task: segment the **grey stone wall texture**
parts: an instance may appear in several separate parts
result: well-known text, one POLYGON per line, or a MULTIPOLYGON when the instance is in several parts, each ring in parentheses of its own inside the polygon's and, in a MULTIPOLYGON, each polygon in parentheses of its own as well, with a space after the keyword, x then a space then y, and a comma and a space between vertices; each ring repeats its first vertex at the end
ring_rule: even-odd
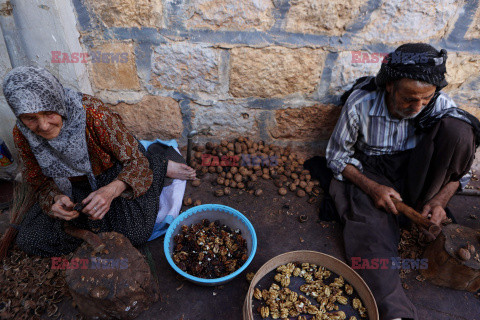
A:
POLYGON ((94 92, 122 115, 130 129, 140 138, 175 138, 185 145, 187 133, 193 129, 208 129, 197 141, 228 139, 242 135, 280 145, 289 145, 309 155, 322 153, 340 112, 339 97, 358 77, 375 74, 379 70, 382 55, 392 51, 401 44, 411 42, 425 42, 448 51, 448 85, 445 89, 461 107, 480 117, 480 11, 479 0, 224 0, 73 0, 78 19, 82 44, 87 51, 103 53, 101 61, 87 62, 94 92), (127 54, 129 59, 113 59, 110 53, 127 54))

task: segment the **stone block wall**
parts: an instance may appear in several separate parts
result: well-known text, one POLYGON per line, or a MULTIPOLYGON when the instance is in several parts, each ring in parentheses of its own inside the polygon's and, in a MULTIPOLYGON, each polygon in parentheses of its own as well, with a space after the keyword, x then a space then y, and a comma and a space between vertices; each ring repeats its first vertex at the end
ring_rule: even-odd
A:
POLYGON ((358 77, 375 74, 379 70, 382 55, 392 51, 402 43, 423 41, 448 50, 448 86, 445 90, 452 95, 459 105, 478 115, 480 99, 480 15, 479 0, 465 1, 449 0, 168 0, 72 0, 76 11, 81 41, 86 51, 101 54, 101 59, 88 59, 90 78, 95 95, 107 102, 122 115, 128 127, 140 138, 175 138, 186 144, 186 134, 193 129, 205 131, 196 141, 227 139, 242 135, 280 145, 289 145, 312 154, 322 154, 340 111, 339 97, 358 77))

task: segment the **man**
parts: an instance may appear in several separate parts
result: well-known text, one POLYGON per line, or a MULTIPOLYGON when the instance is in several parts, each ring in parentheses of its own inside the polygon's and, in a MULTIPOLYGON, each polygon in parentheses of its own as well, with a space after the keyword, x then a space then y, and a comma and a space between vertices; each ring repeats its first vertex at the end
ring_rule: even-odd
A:
MULTIPOLYGON (((447 54, 445 50, 438 51, 428 44, 404 44, 387 56, 377 76, 360 78, 352 89, 344 95, 344 108, 328 144, 326 155, 328 166, 335 174, 329 190, 344 226, 344 240, 347 259, 389 259, 398 256, 397 247, 400 235, 399 228, 399 217, 392 198, 402 200, 418 210, 435 224, 440 224, 446 217, 445 207, 459 186, 464 186, 469 180, 468 172, 472 163, 475 151, 475 137, 480 124, 477 119, 457 107, 453 101, 440 90, 447 85, 445 78, 447 54)), ((378 305, 381 319, 417 319, 416 309, 406 296, 397 270, 389 264, 387 268, 357 270, 371 288, 378 305)))

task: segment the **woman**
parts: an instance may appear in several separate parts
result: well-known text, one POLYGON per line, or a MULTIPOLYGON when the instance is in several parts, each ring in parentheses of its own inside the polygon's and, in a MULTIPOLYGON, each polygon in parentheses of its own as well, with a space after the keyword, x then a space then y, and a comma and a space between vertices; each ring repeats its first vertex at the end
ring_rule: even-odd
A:
POLYGON ((63 221, 68 220, 71 225, 97 232, 116 231, 125 235, 135 246, 145 243, 152 233, 158 209, 159 196, 162 190, 165 177, 177 179, 195 179, 195 171, 187 165, 169 160, 165 154, 147 152, 143 147, 125 127, 117 114, 111 111, 98 99, 63 87, 57 79, 45 69, 32 67, 18 67, 9 72, 4 80, 3 89, 5 97, 17 119, 13 132, 15 143, 24 165, 24 179, 35 188, 38 201, 26 215, 19 229, 17 244, 26 252, 42 256, 62 255, 73 251, 82 241, 66 234, 63 230, 63 221), (73 209, 77 202, 86 206, 79 212, 73 209))

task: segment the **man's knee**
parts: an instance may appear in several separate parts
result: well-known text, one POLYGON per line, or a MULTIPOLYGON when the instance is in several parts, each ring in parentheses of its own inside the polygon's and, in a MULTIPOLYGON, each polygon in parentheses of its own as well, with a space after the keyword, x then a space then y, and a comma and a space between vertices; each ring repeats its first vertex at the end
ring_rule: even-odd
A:
POLYGON ((460 144, 463 146, 469 147, 473 145, 474 135, 473 129, 470 124, 462 120, 450 117, 440 119, 440 126, 437 135, 442 141, 452 141, 456 144, 460 144))

